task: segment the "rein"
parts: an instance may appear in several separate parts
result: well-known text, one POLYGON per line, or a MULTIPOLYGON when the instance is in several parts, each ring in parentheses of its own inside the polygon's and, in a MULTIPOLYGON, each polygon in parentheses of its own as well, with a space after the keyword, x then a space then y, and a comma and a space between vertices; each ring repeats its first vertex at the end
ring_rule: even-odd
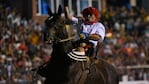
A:
MULTIPOLYGON (((65 39, 63 39, 57 42, 65 42, 71 40, 75 38, 75 36, 70 37, 65 39)), ((47 41, 44 42, 46 43, 50 43, 49 40, 47 41)))
POLYGON ((75 36, 70 37, 65 39, 63 39, 58 42, 63 42, 68 41, 75 38, 75 36))

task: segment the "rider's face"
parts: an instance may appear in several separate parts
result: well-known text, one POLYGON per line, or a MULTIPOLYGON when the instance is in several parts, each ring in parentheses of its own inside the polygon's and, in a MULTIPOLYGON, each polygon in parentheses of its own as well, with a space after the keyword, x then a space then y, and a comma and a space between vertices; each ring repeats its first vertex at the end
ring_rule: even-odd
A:
POLYGON ((89 21, 90 22, 96 21, 97 19, 95 15, 93 13, 92 15, 88 15, 85 19, 89 21))
POLYGON ((89 18, 88 16, 89 21, 92 21, 90 22, 95 21, 96 21, 96 17, 93 13, 89 18))

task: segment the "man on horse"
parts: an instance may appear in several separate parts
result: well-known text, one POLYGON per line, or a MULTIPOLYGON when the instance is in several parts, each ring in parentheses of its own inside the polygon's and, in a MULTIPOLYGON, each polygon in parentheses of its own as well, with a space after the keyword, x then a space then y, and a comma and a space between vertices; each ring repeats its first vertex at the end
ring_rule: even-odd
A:
POLYGON ((103 24, 99 22, 100 16, 101 16, 99 12, 96 8, 92 7, 88 7, 86 8, 81 12, 83 16, 82 18, 78 18, 70 15, 68 5, 68 0, 64 0, 65 13, 67 18, 68 19, 72 21, 76 24, 80 24, 81 23, 80 27, 79 25, 80 35, 80 39, 82 40, 83 38, 83 41, 86 40, 84 41, 88 40, 89 42, 82 42, 87 44, 87 46, 81 46, 84 48, 88 48, 88 51, 87 49, 86 53, 87 56, 91 56, 97 58, 96 56, 98 49, 98 43, 99 43, 103 41, 105 36, 105 28, 103 24))
MULTIPOLYGON (((52 44, 52 52, 50 61, 41 67, 40 66, 37 70, 37 73, 45 78, 44 84, 100 84, 118 84, 119 80, 118 81, 118 76, 116 70, 112 65, 101 59, 98 60, 94 59, 87 59, 89 58, 88 56, 84 56, 86 51, 88 51, 89 48, 92 47, 96 46, 96 44, 91 46, 88 43, 88 41, 81 41, 80 44, 77 48, 73 49, 72 49, 74 45, 72 43, 74 39, 72 37, 70 40, 68 33, 70 33, 71 32, 67 32, 66 27, 64 21, 61 17, 62 10, 61 5, 58 10, 58 12, 52 13, 50 9, 49 10, 49 16, 46 20, 46 28, 45 37, 48 43, 51 44, 52 44), (69 56, 68 55, 73 55, 71 56, 67 57, 69 56), (77 55, 75 54, 79 54, 79 56, 77 55), (72 51, 72 52, 68 52, 70 51, 72 51)), ((92 23, 94 24, 86 24, 84 23, 86 22, 82 23, 82 32, 84 32, 89 33, 88 36, 81 33, 85 38, 85 39, 89 39, 89 43, 91 41, 93 41, 92 45, 94 42, 91 37, 97 34, 98 39, 95 39, 95 43, 97 40, 97 42, 102 41, 104 37, 104 35, 100 34, 105 32, 104 27, 101 23, 95 22, 92 23), (90 32, 88 32, 84 30, 86 27, 89 28, 90 32), (93 26, 91 28, 92 29, 95 31, 90 30, 90 28, 89 26, 93 26), (102 26, 100 27, 98 29, 98 26, 102 26), (96 27, 97 25, 97 29, 96 27)), ((93 18, 94 17, 95 19, 95 14, 90 14, 89 16, 93 18)), ((90 22, 90 20, 83 20, 86 21, 90 22)))

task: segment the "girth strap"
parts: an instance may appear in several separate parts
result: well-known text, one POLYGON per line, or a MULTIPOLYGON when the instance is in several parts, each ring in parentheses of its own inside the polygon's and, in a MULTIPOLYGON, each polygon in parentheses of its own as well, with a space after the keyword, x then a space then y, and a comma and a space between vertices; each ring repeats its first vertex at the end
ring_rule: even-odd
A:
POLYGON ((79 84, 84 84, 86 80, 87 76, 89 72, 90 62, 92 61, 88 60, 87 60, 85 65, 85 62, 82 61, 81 64, 82 62, 82 67, 83 71, 80 79, 78 83, 79 84))
MULTIPOLYGON (((104 84, 107 84, 106 81, 104 74, 101 71, 99 71, 96 65, 97 63, 99 63, 99 60, 95 60, 92 65, 94 66, 95 69, 96 69, 96 72, 97 74, 100 74, 101 78, 103 79, 104 82, 104 84)), ((98 75, 99 76, 99 75, 98 75)), ((99 78, 100 78, 100 77, 99 78)))
POLYGON ((89 70, 84 70, 80 79, 78 83, 79 84, 84 84, 87 77, 87 75, 89 72, 89 70))

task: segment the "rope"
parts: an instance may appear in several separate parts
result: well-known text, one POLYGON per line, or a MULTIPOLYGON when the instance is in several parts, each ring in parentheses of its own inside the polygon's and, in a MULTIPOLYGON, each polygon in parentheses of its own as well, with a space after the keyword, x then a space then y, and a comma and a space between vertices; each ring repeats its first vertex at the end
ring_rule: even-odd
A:
POLYGON ((89 72, 89 70, 84 70, 86 71, 83 71, 81 78, 78 84, 84 84, 86 79, 89 72))
POLYGON ((69 38, 60 40, 59 42, 64 42, 72 39, 76 37, 74 36, 70 37, 69 38))
POLYGON ((82 67, 83 71, 82 75, 78 83, 79 84, 84 84, 87 78, 88 72, 89 74, 89 69, 90 65, 88 64, 90 64, 90 60, 87 60, 86 62, 86 66, 84 62, 80 62, 82 63, 82 67))

